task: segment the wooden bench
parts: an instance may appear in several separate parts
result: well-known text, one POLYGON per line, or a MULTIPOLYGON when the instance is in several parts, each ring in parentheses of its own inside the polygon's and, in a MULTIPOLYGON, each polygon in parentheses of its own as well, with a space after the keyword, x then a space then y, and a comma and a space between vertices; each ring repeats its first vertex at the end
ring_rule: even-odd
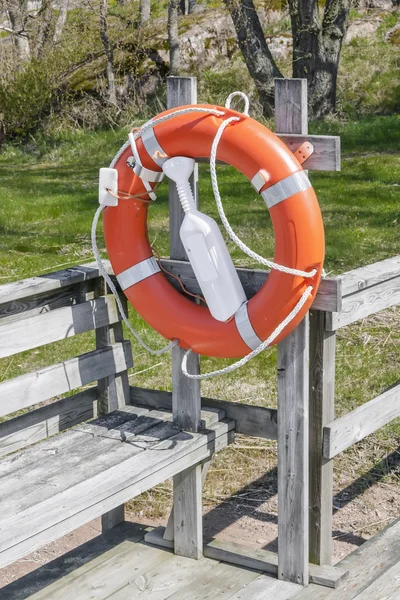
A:
POLYGON ((189 433, 173 427, 171 410, 132 405, 127 371, 133 364, 130 342, 124 339, 121 321, 114 297, 104 294, 104 285, 94 264, 90 264, 0 286, 0 359, 95 330, 95 346, 92 351, 0 383, 0 545, 0 567, 4 567, 45 544, 100 516, 104 531, 124 520, 124 503, 146 490, 192 466, 199 464, 233 440, 235 423, 226 419, 223 409, 213 407, 202 411, 202 430, 198 433, 189 433))

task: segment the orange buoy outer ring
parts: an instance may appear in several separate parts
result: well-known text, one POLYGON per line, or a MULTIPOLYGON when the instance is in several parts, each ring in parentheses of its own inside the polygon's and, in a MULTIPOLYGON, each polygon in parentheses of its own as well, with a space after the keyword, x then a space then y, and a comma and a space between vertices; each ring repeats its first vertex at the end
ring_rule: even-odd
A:
MULTIPOLYGON (((262 287, 248 302, 240 323, 235 318, 226 323, 215 320, 206 306, 196 304, 172 286, 161 271, 148 269, 143 279, 127 287, 124 292, 132 305, 151 327, 169 340, 178 339, 180 346, 203 355, 229 358, 244 356, 266 339, 294 308, 310 284, 314 289, 299 313, 273 342, 278 343, 299 324, 314 300, 321 277, 324 255, 324 232, 320 208, 314 191, 298 160, 282 141, 266 127, 249 117, 230 109, 207 105, 196 105, 204 108, 221 110, 224 114, 222 118, 202 113, 188 112, 156 125, 137 140, 137 149, 143 167, 160 173, 162 161, 174 156, 209 157, 213 140, 222 121, 233 116, 241 118, 226 128, 218 146, 217 159, 230 164, 245 175, 264 198, 269 208, 275 236, 275 263, 306 271, 318 270, 312 279, 273 270, 262 287)), ((135 199, 121 199, 116 206, 107 206, 104 212, 104 230, 106 246, 113 269, 118 278, 140 263, 146 266, 155 265, 148 237, 147 222, 148 203, 135 199)), ((118 172, 118 190, 131 195, 146 195, 143 181, 126 162, 133 152, 128 147, 114 164, 118 172)), ((156 118, 178 110, 171 108, 156 118)))

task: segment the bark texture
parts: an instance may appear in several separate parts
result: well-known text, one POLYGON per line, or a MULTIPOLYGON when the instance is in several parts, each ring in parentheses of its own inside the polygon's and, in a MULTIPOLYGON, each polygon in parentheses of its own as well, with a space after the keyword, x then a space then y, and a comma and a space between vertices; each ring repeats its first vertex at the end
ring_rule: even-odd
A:
POLYGON ((31 58, 31 52, 27 30, 28 10, 27 0, 6 0, 5 5, 11 27, 11 30, 13 42, 15 48, 21 61, 26 62, 31 58))
POLYGON ((179 0, 169 0, 168 9, 168 38, 169 44, 170 66, 170 75, 179 75, 180 65, 180 52, 179 41, 178 16, 179 0))
POLYGON ((142 26, 146 24, 150 19, 151 10, 150 7, 150 0, 140 0, 140 25, 142 26))
POLYGON ((53 38, 53 42, 57 43, 61 41, 62 36, 67 20, 69 4, 69 0, 62 0, 60 6, 60 10, 58 18, 56 22, 55 27, 53 38))
POLYGON ((114 57, 114 48, 112 43, 109 38, 107 21, 108 5, 108 0, 100 0, 100 35, 103 45, 107 63, 106 64, 106 71, 108 86, 108 98, 109 102, 116 105, 117 103, 115 80, 114 57))
POLYGON ((309 91, 311 116, 317 118, 332 112, 336 106, 336 93, 338 69, 343 40, 347 29, 349 12, 352 5, 352 0, 327 0, 322 15, 317 0, 288 0, 293 36, 293 77, 307 78, 309 91))
MULTIPOLYGON (((319 8, 318 0, 287 0, 290 14, 293 39, 293 78, 306 78, 308 82, 310 115, 315 118, 321 117, 335 110, 338 69, 343 40, 347 29, 350 8, 355 4, 357 0, 326 0, 324 9, 319 8)), ((258 91, 265 115, 270 116, 272 111, 274 90, 273 78, 282 76, 273 58, 266 42, 253 0, 224 0, 232 18, 236 31, 239 45, 252 78, 258 91)))
POLYGON ((265 116, 271 116, 273 111, 274 99, 274 79, 282 76, 273 58, 265 39, 264 34, 253 0, 223 0, 229 11, 237 33, 238 43, 249 71, 258 91, 263 110, 265 116))

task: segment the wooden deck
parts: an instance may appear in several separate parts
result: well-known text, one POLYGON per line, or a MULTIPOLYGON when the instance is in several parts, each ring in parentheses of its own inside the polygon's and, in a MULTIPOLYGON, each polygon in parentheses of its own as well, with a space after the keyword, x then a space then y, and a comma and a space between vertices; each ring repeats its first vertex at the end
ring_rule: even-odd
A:
POLYGON ((337 565, 350 571, 347 581, 338 590, 312 584, 306 588, 296 584, 282 581, 259 571, 249 569, 207 558, 203 558, 198 561, 174 555, 171 550, 155 547, 143 541, 148 528, 130 523, 123 523, 114 529, 14 582, 1 590, 0 596, 3 600, 229 600, 399 600, 400 596, 400 522, 396 522, 344 559, 337 565))

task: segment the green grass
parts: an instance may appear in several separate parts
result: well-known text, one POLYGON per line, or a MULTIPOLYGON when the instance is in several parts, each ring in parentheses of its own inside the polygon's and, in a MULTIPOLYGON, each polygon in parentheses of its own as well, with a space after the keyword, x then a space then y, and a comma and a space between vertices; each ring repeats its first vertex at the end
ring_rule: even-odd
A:
MULTIPOLYGON (((7 146, 0 156, 0 284, 92 260, 90 237, 91 220, 97 205, 97 179, 99 167, 106 166, 125 138, 127 132, 119 130, 96 133, 68 132, 57 137, 32 140, 28 146, 7 146)), ((396 117, 377 117, 368 120, 348 123, 330 122, 311 126, 313 132, 342 135, 343 160, 341 173, 310 173, 324 216, 326 236, 326 270, 335 274, 399 254, 400 194, 400 119, 396 117)), ((400 361, 400 317, 398 309, 393 309, 339 332, 337 354, 336 412, 340 415, 372 398, 397 380, 400 361)), ((270 221, 264 204, 242 175, 226 167, 219 167, 220 189, 229 220, 242 239, 258 252, 269 257, 273 257, 273 238, 270 221)), ((215 378, 202 384, 202 394, 267 406, 276 405, 276 349, 271 349, 228 377, 215 378)), ((234 456, 234 450, 229 450, 218 459, 207 488, 209 497, 224 497, 262 474, 271 460, 274 444, 257 442, 260 449, 234 456), (234 459, 242 465, 238 471, 229 467, 234 459), (222 477, 217 465, 227 472, 222 477)), ((394 422, 338 458, 336 463, 341 484, 363 474, 387 453, 396 448, 400 438, 400 423, 394 422)), ((0 361, 0 381, 64 359, 93 348, 93 334, 87 334, 0 361)), ((170 390, 170 356, 152 357, 134 342, 134 384, 170 390)), ((168 255, 168 218, 166 184, 160 188, 159 198, 150 211, 150 237, 162 255, 168 255)), ((216 214, 207 165, 200 166, 200 197, 203 210, 216 218, 216 214)), ((164 342, 131 312, 133 323, 151 345, 160 347, 164 342)), ((151 515, 164 514, 168 502, 168 493, 163 500, 155 493, 151 515)), ((202 360, 202 370, 206 371, 231 362, 207 358, 202 360)), ((250 260, 229 243, 235 263, 252 266, 250 260)), ((384 481, 393 482, 397 472, 392 470, 384 481)), ((104 249, 100 230, 99 245, 104 249)), ((141 507, 142 498, 136 506, 141 507)))

